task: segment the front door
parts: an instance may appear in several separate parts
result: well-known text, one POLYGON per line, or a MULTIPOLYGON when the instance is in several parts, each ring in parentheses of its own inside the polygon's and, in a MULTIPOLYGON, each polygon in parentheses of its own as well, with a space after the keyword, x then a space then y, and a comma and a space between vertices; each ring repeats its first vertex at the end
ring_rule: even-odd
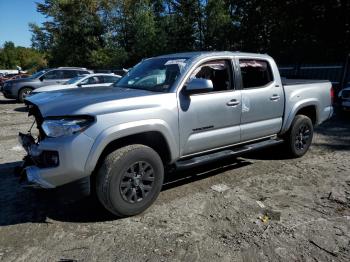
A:
POLYGON ((240 142, 241 95, 241 91, 234 88, 233 79, 233 73, 231 60, 213 60, 202 64, 194 70, 189 80, 193 78, 204 78, 212 81, 213 85, 213 92, 188 95, 184 92, 180 92, 179 99, 179 112, 180 142, 181 156, 189 155, 203 152, 217 148, 240 142))

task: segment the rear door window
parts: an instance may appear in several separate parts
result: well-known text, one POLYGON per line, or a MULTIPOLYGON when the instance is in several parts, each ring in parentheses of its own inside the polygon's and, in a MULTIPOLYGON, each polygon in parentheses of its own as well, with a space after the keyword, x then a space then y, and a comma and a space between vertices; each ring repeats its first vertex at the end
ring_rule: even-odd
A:
POLYGON ((273 76, 271 68, 268 62, 264 60, 252 59, 240 59, 239 62, 241 73, 242 80, 244 89, 264 87, 265 86, 274 81, 273 76))
POLYGON ((60 70, 52 70, 45 74, 45 79, 50 80, 56 79, 60 79, 61 77, 60 70))
POLYGON ((76 70, 64 70, 63 73, 63 78, 66 79, 70 79, 77 76, 78 75, 78 71, 76 70))

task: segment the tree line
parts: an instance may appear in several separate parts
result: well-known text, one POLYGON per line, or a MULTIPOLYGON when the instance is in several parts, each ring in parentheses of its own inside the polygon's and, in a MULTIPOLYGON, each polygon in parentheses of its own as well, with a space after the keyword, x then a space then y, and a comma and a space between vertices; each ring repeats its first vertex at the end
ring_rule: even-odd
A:
POLYGON ((18 47, 15 46, 14 43, 9 41, 10 42, 5 42, 2 48, 0 48, 0 69, 17 69, 17 67, 20 67, 24 70, 29 70, 29 74, 47 66, 47 61, 44 54, 32 48, 18 47))
POLYGON ((50 66, 84 66, 92 68, 114 68, 131 66, 146 57, 175 52, 207 50, 232 50, 267 53, 275 57, 279 63, 312 62, 336 62, 343 61, 350 50, 350 2, 346 0, 289 0, 283 1, 261 0, 85 0, 47 0, 37 4, 37 10, 47 18, 43 25, 29 24, 32 35, 32 47, 45 54, 50 66))

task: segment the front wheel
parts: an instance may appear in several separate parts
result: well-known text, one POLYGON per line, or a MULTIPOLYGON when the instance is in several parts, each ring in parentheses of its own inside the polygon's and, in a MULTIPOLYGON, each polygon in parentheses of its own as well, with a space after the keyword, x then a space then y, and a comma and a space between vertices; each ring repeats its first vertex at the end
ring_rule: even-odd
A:
POLYGON ((162 187, 164 175, 164 169, 162 161, 158 154, 152 148, 142 145, 136 144, 123 147, 107 155, 98 171, 96 181, 96 187, 97 195, 99 200, 105 208, 114 214, 121 217, 136 215, 147 209, 155 200, 159 194, 162 187))
POLYGON ((32 89, 30 88, 22 88, 19 93, 18 97, 18 101, 22 103, 24 102, 25 97, 31 93, 32 91, 32 89))
POLYGON ((300 157, 304 155, 308 150, 312 142, 313 134, 313 126, 312 122, 310 118, 304 115, 297 115, 293 121, 289 132, 286 137, 286 145, 289 152, 293 157, 300 157))

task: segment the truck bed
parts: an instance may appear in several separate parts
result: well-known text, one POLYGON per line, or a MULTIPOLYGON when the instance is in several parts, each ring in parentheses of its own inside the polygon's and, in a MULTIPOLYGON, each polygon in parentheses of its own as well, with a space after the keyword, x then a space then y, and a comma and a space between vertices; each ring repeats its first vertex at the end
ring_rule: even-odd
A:
POLYGON ((322 80, 304 79, 290 79, 282 77, 282 83, 284 86, 299 85, 316 84, 324 83, 328 83, 330 81, 326 80, 322 80))
POLYGON ((295 113, 299 111, 299 106, 303 105, 304 107, 308 105, 315 106, 315 114, 317 117, 314 124, 317 125, 328 119, 332 113, 332 108, 330 92, 333 84, 326 80, 315 80, 293 79, 289 79, 281 78, 282 82, 286 100, 285 101, 284 122, 283 123, 282 132, 284 132, 288 129, 292 122, 294 118, 295 113))
POLYGON ((281 78, 282 82, 282 83, 284 86, 291 85, 296 85, 311 84, 322 83, 326 83, 330 81, 326 80, 321 80, 303 79, 293 79, 281 78))

